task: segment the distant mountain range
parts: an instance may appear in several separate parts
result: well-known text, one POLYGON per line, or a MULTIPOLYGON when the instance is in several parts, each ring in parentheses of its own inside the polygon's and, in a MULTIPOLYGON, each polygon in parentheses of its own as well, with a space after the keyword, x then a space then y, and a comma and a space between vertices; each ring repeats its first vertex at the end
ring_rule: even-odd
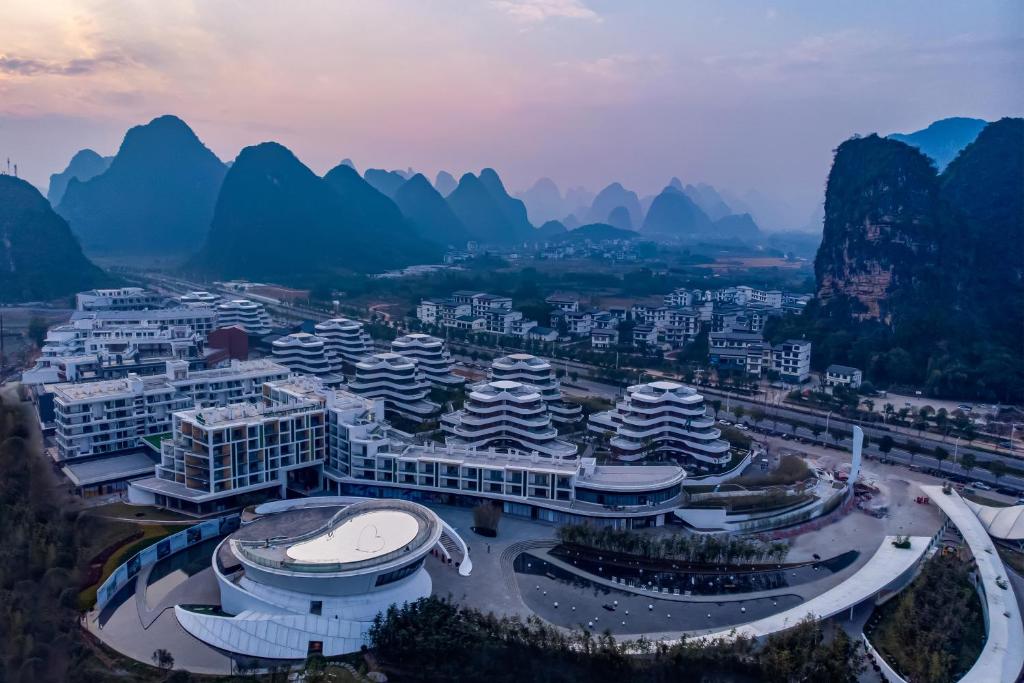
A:
POLYGON ((974 141, 987 124, 984 120, 971 118, 955 117, 935 121, 926 128, 909 134, 896 133, 889 135, 889 139, 900 141, 917 148, 933 160, 936 164, 940 172, 968 145, 974 141))
POLYGON ((430 262, 440 258, 440 248, 418 237, 394 204, 347 165, 338 165, 322 179, 299 161, 288 149, 276 143, 264 143, 243 149, 225 177, 204 249, 192 262, 191 268, 224 277, 277 278, 288 280, 298 273, 309 276, 334 273, 340 270, 373 271, 420 262, 430 262))
POLYGON ((113 280, 85 257, 66 221, 54 212, 49 202, 28 182, 9 175, 0 175, 0 302, 19 302, 50 299, 66 296, 85 289, 112 284, 113 280))
POLYGON ((100 255, 175 252, 195 252, 205 239, 226 167, 197 137, 183 121, 173 116, 163 116, 128 131, 118 151, 106 170, 83 181, 71 177, 55 210, 68 221, 87 253, 100 255))

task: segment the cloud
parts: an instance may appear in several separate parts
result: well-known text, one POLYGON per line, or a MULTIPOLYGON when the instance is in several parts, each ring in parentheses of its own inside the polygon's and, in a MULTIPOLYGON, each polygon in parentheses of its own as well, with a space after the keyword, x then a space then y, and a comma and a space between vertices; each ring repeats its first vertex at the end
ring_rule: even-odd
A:
POLYGON ((51 61, 5 55, 0 55, 0 73, 21 76, 51 75, 72 76, 88 75, 110 67, 128 66, 132 62, 120 53, 106 53, 91 57, 76 58, 64 61, 51 61))
POLYGON ((510 16, 517 20, 529 23, 540 23, 552 18, 579 19, 600 21, 600 16, 586 5, 582 0, 491 0, 493 5, 510 16))
POLYGON ((558 66, 583 75, 609 80, 639 79, 659 74, 665 69, 666 63, 663 57, 659 55, 648 55, 623 53, 604 56, 589 60, 581 60, 556 63, 558 66))

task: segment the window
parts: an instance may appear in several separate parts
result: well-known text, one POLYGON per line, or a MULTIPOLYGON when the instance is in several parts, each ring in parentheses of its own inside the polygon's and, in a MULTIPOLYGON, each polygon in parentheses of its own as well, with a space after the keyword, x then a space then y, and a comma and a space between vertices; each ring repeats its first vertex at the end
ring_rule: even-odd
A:
POLYGON ((376 579, 375 586, 378 587, 399 581, 415 573, 421 566, 424 560, 422 558, 410 564, 392 571, 379 575, 376 579))
POLYGON ((318 615, 322 615, 323 601, 311 601, 309 610, 311 614, 318 615))

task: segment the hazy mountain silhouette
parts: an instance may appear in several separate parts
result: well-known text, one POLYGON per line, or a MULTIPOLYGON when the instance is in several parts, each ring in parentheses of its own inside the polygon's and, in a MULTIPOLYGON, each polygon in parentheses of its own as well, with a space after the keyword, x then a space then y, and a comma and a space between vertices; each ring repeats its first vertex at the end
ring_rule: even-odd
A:
POLYGON ((632 225, 640 225, 643 220, 643 215, 638 198, 635 192, 625 189, 619 182, 614 182, 601 190, 595 198, 590 209, 583 220, 587 223, 602 223, 606 222, 611 211, 619 206, 625 207, 629 213, 632 225))
POLYGON ((699 183, 695 185, 687 184, 683 190, 708 216, 712 221, 717 220, 734 213, 714 187, 705 183, 699 183))
POLYGON ((357 177, 352 168, 341 165, 331 171, 329 180, 317 176, 282 145, 270 142, 244 148, 225 177, 204 251, 193 262, 194 267, 222 277, 278 278, 284 281, 345 270, 372 271, 436 259, 440 251, 418 238, 386 197, 369 194, 370 189, 353 180, 357 177))
POLYGON ((632 224, 629 212, 624 206, 619 206, 610 211, 606 223, 622 230, 632 230, 632 224))
POLYGON ((761 236, 760 230, 750 214, 745 213, 723 216, 713 222, 714 233, 716 237, 735 239, 750 242, 758 240, 761 236))
POLYGON ((574 207, 567 206, 558 187, 552 179, 544 177, 539 179, 528 189, 515 195, 525 204, 530 221, 535 224, 540 224, 552 220, 558 219, 570 213, 574 207))
POLYGON ((980 119, 955 117, 935 121, 926 128, 909 134, 896 133, 889 135, 889 139, 898 140, 919 149, 936 163, 938 170, 941 171, 956 157, 958 153, 974 140, 988 123, 980 119))
POLYGON ((683 192, 669 185, 654 200, 645 218, 641 232, 654 236, 678 239, 685 239, 708 235, 712 228, 712 222, 694 201, 683 192))
POLYGON ((404 216, 413 226, 421 237, 441 245, 453 245, 464 247, 466 242, 472 238, 466 227, 455 214, 440 192, 434 188, 423 174, 416 174, 400 187, 395 194, 395 201, 404 216))
POLYGON ((567 229, 564 224, 557 220, 550 220, 541 225, 536 232, 536 238, 539 240, 549 240, 553 241, 558 239, 567 233, 567 229))
POLYGON ((610 240, 630 240, 640 238, 640 234, 631 230, 624 230, 608 224, 600 223, 582 225, 574 230, 568 232, 558 241, 567 241, 578 242, 587 240, 596 242, 610 240))
POLYGON ((447 200, 454 213, 466 227, 474 239, 485 243, 498 244, 514 243, 530 239, 535 235, 527 220, 525 208, 521 202, 508 196, 495 172, 485 168, 478 177, 469 172, 463 175, 456 189, 448 196, 447 200))
POLYGON ((82 149, 74 155, 65 169, 61 173, 50 174, 47 198, 55 208, 63 198, 68 182, 73 178, 81 182, 91 179, 107 170, 113 157, 103 157, 91 149, 82 149))
POLYGON ((406 182, 406 178, 400 173, 396 171, 389 171, 381 169, 367 169, 364 173, 364 179, 372 186, 380 192, 390 198, 393 198, 399 187, 406 182))
POLYGON ((434 185, 435 189, 444 197, 447 197, 457 186, 457 181, 449 172, 441 170, 437 173, 434 185))
POLYGON ((133 127, 127 132, 118 152, 105 172, 83 182, 71 179, 57 210, 69 223, 87 252, 105 254, 147 254, 198 250, 205 239, 221 182, 227 168, 198 138, 181 119, 170 115, 157 118, 145 125, 133 127))
POLYGON ((0 302, 21 302, 51 299, 94 287, 112 284, 112 279, 85 257, 67 222, 54 211, 48 201, 30 183, 10 175, 0 175, 0 302))

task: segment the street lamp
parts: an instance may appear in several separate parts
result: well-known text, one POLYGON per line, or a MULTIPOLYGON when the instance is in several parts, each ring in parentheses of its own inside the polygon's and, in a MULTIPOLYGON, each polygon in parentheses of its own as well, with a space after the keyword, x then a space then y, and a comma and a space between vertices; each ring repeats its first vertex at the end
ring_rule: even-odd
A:
POLYGON ((829 410, 826 416, 825 427, 824 427, 826 434, 828 433, 829 423, 831 415, 834 411, 829 410))
POLYGON ((954 446, 954 450, 953 457, 954 464, 958 464, 958 449, 959 443, 962 437, 958 435, 955 442, 954 446))

